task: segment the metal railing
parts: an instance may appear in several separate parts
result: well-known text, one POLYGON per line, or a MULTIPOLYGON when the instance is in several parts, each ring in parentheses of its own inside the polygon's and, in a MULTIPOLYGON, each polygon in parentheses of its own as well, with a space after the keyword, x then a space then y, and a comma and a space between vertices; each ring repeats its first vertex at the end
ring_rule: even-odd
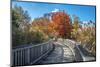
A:
POLYGON ((53 45, 51 40, 45 43, 34 45, 29 46, 21 48, 17 48, 12 50, 12 66, 18 66, 27 65, 34 64, 41 59, 46 55, 53 49, 53 45))

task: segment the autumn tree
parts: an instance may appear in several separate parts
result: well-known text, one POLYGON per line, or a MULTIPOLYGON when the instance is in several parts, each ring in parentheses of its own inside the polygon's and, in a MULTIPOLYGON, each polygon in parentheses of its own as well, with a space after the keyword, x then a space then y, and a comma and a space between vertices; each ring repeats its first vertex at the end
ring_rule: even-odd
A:
POLYGON ((52 19, 51 26, 52 26, 54 31, 56 32, 54 33, 57 33, 59 37, 66 38, 70 38, 71 33, 71 29, 70 18, 68 14, 67 15, 64 11, 60 11, 58 12, 54 12, 52 15, 52 19))
POLYGON ((32 23, 32 27, 38 27, 39 29, 40 30, 44 32, 46 33, 44 34, 48 34, 48 26, 50 22, 48 18, 44 17, 39 17, 41 18, 35 18, 32 23))
POLYGON ((49 22, 50 22, 48 18, 44 17, 38 17, 40 18, 35 18, 32 22, 30 30, 30 32, 33 32, 33 35, 34 39, 33 40, 34 42, 38 41, 42 42, 49 39, 49 38, 48 34, 49 36, 48 28, 49 22), (34 40, 35 40, 36 41, 34 41, 34 40))

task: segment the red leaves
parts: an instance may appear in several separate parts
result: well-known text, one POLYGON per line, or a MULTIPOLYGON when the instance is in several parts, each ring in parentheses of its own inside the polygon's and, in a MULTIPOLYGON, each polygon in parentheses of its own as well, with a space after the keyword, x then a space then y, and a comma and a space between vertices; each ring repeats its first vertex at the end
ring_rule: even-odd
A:
POLYGON ((65 14, 67 13, 61 12, 56 12, 51 14, 53 15, 49 17, 51 17, 51 20, 49 21, 48 22, 46 18, 39 18, 34 21, 33 21, 32 25, 35 26, 41 27, 39 28, 43 31, 46 31, 43 33, 46 33, 47 31, 48 35, 48 36, 52 36, 55 37, 56 36, 57 37, 70 38, 70 34, 71 34, 72 27, 70 23, 70 19, 69 15, 65 14), (43 29, 41 29, 42 26, 43 29), (45 28, 46 28, 46 29, 45 30, 45 28))
POLYGON ((52 15, 52 19, 53 23, 52 24, 54 28, 53 30, 54 30, 60 35, 58 36, 66 38, 70 37, 71 29, 70 18, 66 13, 62 12, 57 12, 52 15))

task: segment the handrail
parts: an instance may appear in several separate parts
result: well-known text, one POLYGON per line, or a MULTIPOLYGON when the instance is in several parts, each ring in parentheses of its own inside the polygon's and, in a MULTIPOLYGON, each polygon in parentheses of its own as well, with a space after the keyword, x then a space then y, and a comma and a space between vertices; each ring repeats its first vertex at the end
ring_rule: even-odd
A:
POLYGON ((68 42, 72 43, 68 46, 70 46, 73 52, 75 59, 75 61, 83 61, 83 58, 78 47, 77 48, 77 43, 73 40, 66 39, 68 40, 68 42))
POLYGON ((49 41, 41 44, 37 44, 37 45, 30 45, 25 47, 17 48, 12 50, 12 66, 29 65, 32 64, 32 63, 35 64, 36 62, 43 58, 44 56, 47 55, 50 51, 53 50, 53 44, 52 44, 52 40, 49 40, 49 41), (34 63, 33 63, 34 62, 34 63))
POLYGON ((68 40, 69 42, 73 43, 72 47, 71 48, 73 49, 74 52, 75 52, 75 55, 76 56, 75 59, 76 59, 76 61, 92 61, 92 60, 95 60, 95 58, 91 56, 85 56, 85 54, 82 52, 82 49, 79 48, 80 45, 81 44, 72 40, 68 40), (73 48, 72 47, 73 47, 73 48))
POLYGON ((34 44, 28 45, 30 46, 19 48, 21 47, 13 49, 13 51, 21 50, 29 48, 31 48, 42 45, 44 44, 44 45, 49 42, 53 40, 50 40, 47 42, 35 45, 34 44))

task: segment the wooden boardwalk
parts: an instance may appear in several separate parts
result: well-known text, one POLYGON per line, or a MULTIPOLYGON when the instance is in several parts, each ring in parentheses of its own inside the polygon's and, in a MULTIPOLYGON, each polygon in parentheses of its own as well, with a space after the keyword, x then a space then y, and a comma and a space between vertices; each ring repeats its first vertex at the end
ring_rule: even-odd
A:
POLYGON ((85 49, 83 48, 78 47, 81 45, 76 45, 76 42, 69 40, 66 39, 66 40, 59 39, 58 41, 54 42, 55 48, 48 56, 40 61, 40 64, 46 64, 59 63, 64 63, 65 62, 66 63, 71 62, 84 61, 95 61, 95 57, 90 56, 92 55, 88 56, 90 54, 86 51, 82 49, 85 49))
POLYGON ((13 58, 12 61, 12 65, 15 66, 31 65, 44 64, 48 64, 63 63, 75 62, 79 61, 77 62, 84 61, 95 61, 96 59, 96 58, 90 55, 85 49, 80 46, 80 44, 79 44, 74 41, 67 39, 59 39, 56 41, 51 40, 45 43, 40 44, 36 45, 32 46, 34 45, 31 45, 26 47, 14 49, 12 52, 14 53, 12 53, 13 57, 12 55, 13 58))
POLYGON ((45 59, 41 60, 40 64, 45 64, 56 63, 69 62, 74 62, 75 60, 74 54, 73 53, 71 49, 63 43, 58 41, 58 42, 53 43, 55 44, 55 49, 46 57, 48 58, 43 58, 45 59))

